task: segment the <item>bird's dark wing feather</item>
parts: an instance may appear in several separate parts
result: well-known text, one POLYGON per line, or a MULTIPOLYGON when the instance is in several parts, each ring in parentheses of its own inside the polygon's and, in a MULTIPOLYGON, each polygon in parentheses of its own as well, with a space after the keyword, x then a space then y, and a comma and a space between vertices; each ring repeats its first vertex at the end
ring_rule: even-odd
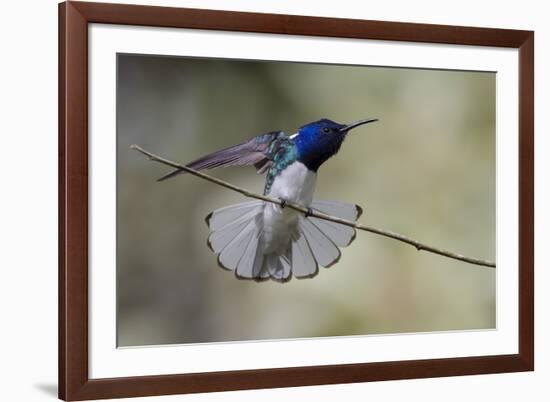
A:
MULTIPOLYGON (((221 167, 254 165, 259 173, 264 173, 269 167, 271 161, 273 145, 278 141, 290 138, 284 132, 278 131, 257 136, 244 143, 220 150, 202 157, 189 163, 185 166, 198 170, 212 169, 221 167)), ((158 181, 162 181, 180 174, 185 173, 185 170, 177 169, 158 179, 158 181)))

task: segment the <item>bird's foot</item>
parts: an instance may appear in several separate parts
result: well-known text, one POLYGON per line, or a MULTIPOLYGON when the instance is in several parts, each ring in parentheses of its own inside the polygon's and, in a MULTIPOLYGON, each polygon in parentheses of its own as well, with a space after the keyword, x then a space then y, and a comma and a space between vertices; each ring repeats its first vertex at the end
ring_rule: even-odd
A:
POLYGON ((311 216, 313 215, 313 211, 312 208, 308 207, 306 212, 305 215, 306 218, 311 216))
POLYGON ((286 207, 287 201, 281 198, 280 199, 280 205, 283 210, 286 207))

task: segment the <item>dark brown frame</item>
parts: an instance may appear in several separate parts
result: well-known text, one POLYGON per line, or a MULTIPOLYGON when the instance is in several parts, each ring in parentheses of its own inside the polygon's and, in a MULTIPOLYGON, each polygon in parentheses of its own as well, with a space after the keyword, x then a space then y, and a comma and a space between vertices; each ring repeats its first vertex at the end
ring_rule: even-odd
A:
POLYGON ((66 400, 76 400, 283 387, 492 373, 534 370, 534 278, 533 274, 534 186, 534 32, 526 31, 372 21, 160 7, 74 2, 59 4, 59 398, 66 400), (519 262, 519 354, 507 355, 301 367, 221 372, 97 379, 89 379, 88 371, 88 83, 88 23, 99 23, 320 36, 519 48, 519 262))

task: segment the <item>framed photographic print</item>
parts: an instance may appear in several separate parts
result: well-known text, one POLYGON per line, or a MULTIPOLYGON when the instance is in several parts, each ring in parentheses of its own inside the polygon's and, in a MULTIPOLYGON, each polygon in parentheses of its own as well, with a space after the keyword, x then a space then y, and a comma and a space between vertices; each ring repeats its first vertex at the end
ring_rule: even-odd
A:
POLYGON ((534 32, 525 31, 112 4, 64 2, 59 7, 59 397, 65 400, 76 400, 328 384, 533 370, 533 188, 534 32))

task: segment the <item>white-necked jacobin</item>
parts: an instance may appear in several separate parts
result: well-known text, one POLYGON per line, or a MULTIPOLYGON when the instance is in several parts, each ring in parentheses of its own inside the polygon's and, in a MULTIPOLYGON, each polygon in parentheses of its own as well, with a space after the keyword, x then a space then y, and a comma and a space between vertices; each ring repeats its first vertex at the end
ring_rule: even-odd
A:
MULTIPOLYGON (((238 204, 215 210, 208 215, 206 220, 211 232, 207 244, 217 256, 219 265, 234 272, 238 278, 259 280, 272 279, 282 282, 289 280, 293 275, 298 278, 314 277, 318 272, 318 265, 329 267, 340 259, 340 247, 348 246, 355 239, 355 230, 347 226, 301 214, 294 210, 275 204, 258 200, 238 204)), ((290 136, 281 131, 275 131, 255 137, 246 142, 204 156, 186 165, 196 170, 211 169, 220 167, 254 165, 259 173, 267 173, 264 194, 278 198, 283 202, 292 202, 334 216, 354 221, 362 214, 360 206, 336 201, 313 201, 318 169, 324 162, 337 153, 350 130, 362 125, 377 121, 377 119, 363 119, 345 126, 325 118, 300 127, 296 133, 290 136)), ((185 172, 176 170, 158 179, 163 180, 185 172)))

